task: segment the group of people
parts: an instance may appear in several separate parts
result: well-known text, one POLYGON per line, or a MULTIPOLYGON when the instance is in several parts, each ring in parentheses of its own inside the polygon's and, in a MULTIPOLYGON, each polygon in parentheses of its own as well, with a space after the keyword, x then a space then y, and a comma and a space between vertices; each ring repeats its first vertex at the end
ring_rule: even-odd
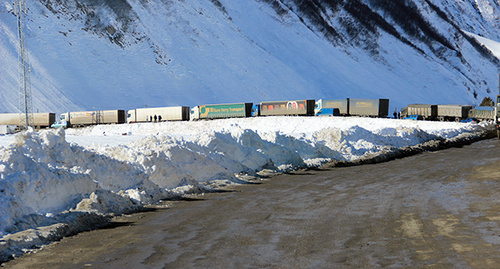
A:
POLYGON ((395 120, 396 119, 400 119, 401 117, 400 113, 397 109, 396 107, 395 110, 393 114, 395 120))
POLYGON ((149 119, 147 116, 146 121, 147 122, 161 122, 162 120, 162 116, 160 115, 156 116, 158 115, 154 115, 154 118, 153 116, 149 116, 149 119))

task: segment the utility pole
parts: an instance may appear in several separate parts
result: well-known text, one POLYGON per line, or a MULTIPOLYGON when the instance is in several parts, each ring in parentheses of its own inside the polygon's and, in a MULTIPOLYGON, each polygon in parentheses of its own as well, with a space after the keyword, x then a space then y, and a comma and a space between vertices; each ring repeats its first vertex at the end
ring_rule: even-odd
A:
POLYGON ((104 112, 101 110, 95 110, 95 108, 94 107, 93 116, 93 124, 97 124, 96 125, 101 124, 105 121, 103 119, 104 115, 104 112))
POLYGON ((30 69, 24 36, 24 29, 25 27, 23 14, 27 13, 27 9, 25 0, 18 0, 14 2, 14 11, 17 16, 17 20, 19 43, 19 54, 18 58, 19 62, 20 80, 19 108, 20 112, 20 129, 26 129, 30 126, 33 126, 33 114, 31 92, 30 73, 30 69))

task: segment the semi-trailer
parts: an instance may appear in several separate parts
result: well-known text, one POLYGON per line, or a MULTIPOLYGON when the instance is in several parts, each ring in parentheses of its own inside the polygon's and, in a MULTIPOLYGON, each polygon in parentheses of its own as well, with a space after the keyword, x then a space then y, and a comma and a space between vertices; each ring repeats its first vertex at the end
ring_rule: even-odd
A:
POLYGON ((127 123, 147 122, 164 121, 185 121, 189 120, 190 108, 186 106, 177 106, 175 107, 167 107, 145 108, 140 108, 128 110, 127 115, 127 123))
POLYGON ((260 111, 259 116, 285 116, 289 115, 314 116, 315 100, 294 100, 292 101, 273 101, 261 102, 259 107, 260 111))
POLYGON ((191 120, 206 119, 219 119, 223 118, 246 117, 250 117, 252 109, 253 103, 235 103, 231 104, 222 104, 202 105, 191 108, 191 120))
MULTIPOLYGON (((33 126, 39 128, 45 127, 49 127, 55 122, 56 114, 54 113, 33 113, 33 126)), ((7 125, 20 126, 21 122, 21 116, 25 114, 19 113, 1 113, 0 116, 0 125, 7 125)))
POLYGON ((495 117, 495 107, 487 106, 478 106, 480 107, 475 107, 469 110, 468 117, 470 118, 477 119, 481 121, 493 121, 495 117))
POLYGON ((438 114, 438 106, 436 105, 424 104, 409 104, 407 108, 406 107, 406 112, 407 116, 415 115, 420 116, 425 120, 433 120, 437 118, 438 114))
POLYGON ((60 114, 60 122, 64 122, 68 125, 65 127, 81 127, 90 125, 103 124, 121 124, 126 122, 125 110, 98 110, 94 111, 84 111, 68 112, 60 114))
POLYGON ((349 99, 349 115, 354 116, 382 117, 387 117, 389 114, 389 99, 349 99))
POLYGON ((443 121, 455 121, 457 122, 461 120, 465 119, 469 116, 469 112, 472 107, 473 106, 467 105, 438 105, 438 114, 437 116, 438 120, 443 121))

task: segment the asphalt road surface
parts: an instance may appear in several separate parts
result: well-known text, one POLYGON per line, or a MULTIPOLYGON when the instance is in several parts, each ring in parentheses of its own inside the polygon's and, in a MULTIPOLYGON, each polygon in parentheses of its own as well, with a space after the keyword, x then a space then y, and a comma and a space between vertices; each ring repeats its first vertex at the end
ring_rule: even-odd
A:
POLYGON ((229 192, 201 195, 187 201, 165 202, 168 207, 117 218, 115 227, 82 233, 51 245, 34 254, 24 256, 5 264, 6 268, 368 268, 381 267, 404 268, 500 268, 500 140, 494 139, 478 142, 468 146, 427 153, 379 164, 301 172, 273 177, 260 184, 240 186, 229 192))

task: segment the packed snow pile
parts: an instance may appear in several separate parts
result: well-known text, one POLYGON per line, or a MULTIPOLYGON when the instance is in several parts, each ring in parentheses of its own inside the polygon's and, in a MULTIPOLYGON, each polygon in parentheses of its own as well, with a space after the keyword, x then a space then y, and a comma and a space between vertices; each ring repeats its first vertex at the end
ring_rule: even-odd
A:
POLYGON ((242 175, 258 177, 258 173, 264 170, 279 173, 307 167, 316 167, 331 161, 354 161, 368 155, 417 145, 434 140, 444 140, 467 136, 477 136, 487 129, 487 125, 477 124, 429 122, 386 119, 319 117, 269 117, 191 122, 171 122, 96 126, 83 129, 30 131, 0 138, 0 163, 0 238, 0 260, 6 260, 13 254, 19 254, 23 248, 30 248, 59 238, 63 235, 103 224, 107 216, 129 212, 170 197, 188 192, 204 191, 222 185, 244 183, 242 175))

